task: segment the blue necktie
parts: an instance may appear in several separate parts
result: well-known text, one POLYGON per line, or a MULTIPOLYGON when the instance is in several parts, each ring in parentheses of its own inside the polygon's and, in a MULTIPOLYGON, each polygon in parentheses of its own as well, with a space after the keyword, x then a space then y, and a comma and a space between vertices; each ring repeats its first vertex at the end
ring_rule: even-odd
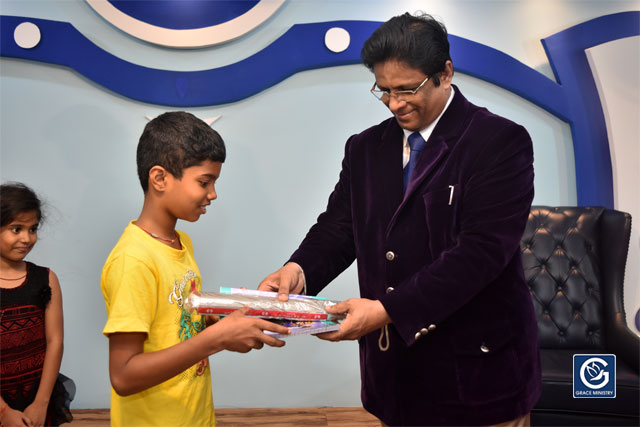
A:
POLYGON ((419 132, 415 132, 408 136, 408 141, 410 148, 410 156, 409 161, 405 167, 403 171, 403 193, 406 192, 409 182, 412 173, 420 153, 424 148, 425 144, 424 140, 419 132))

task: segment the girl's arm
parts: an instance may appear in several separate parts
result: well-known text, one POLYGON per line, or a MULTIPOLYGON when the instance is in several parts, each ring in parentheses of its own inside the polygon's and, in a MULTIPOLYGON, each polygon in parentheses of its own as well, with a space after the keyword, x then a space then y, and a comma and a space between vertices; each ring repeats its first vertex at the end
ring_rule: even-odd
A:
POLYGON ((22 412, 18 410, 15 410, 12 408, 0 397, 0 424, 4 426, 26 426, 31 425, 31 420, 22 412))
POLYGON ((54 385, 57 380, 63 352, 63 322, 62 299, 60 285, 57 277, 54 272, 49 270, 49 283, 51 290, 51 299, 45 310, 45 321, 46 351, 42 375, 39 387, 34 401, 26 408, 24 412, 32 421, 34 426, 40 426, 44 425, 48 407, 54 385))

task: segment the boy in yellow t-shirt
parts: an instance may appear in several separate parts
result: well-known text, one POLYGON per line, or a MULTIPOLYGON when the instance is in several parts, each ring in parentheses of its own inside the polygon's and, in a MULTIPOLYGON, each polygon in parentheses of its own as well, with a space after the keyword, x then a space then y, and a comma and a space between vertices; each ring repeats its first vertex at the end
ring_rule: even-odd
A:
POLYGON ((217 132, 191 114, 183 112, 164 113, 147 124, 137 147, 138 174, 144 193, 144 204, 138 219, 129 223, 103 267, 101 282, 108 318, 103 332, 109 339, 109 367, 111 383, 111 425, 116 426, 167 425, 176 426, 215 425, 208 356, 223 350, 242 352, 262 348, 264 344, 279 347, 285 342, 264 334, 264 330, 287 334, 288 329, 265 320, 245 317, 246 308, 237 311, 205 329, 205 319, 182 309, 183 292, 193 285, 201 291, 201 277, 193 255, 192 243, 188 235, 175 229, 177 218, 193 222, 206 212, 206 208, 216 197, 215 184, 226 156, 224 143, 217 132))

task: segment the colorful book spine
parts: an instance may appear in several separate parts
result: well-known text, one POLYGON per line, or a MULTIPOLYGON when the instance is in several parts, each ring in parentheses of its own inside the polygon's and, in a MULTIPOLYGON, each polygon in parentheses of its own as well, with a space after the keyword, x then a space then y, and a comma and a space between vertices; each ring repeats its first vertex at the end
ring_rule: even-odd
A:
MULTIPOLYGON (((297 319, 320 320, 325 320, 329 318, 329 313, 311 313, 287 311, 278 310, 252 309, 250 308, 246 314, 247 316, 254 317, 282 319, 297 319)), ((205 315, 227 315, 240 308, 211 307, 201 306, 197 308, 198 314, 205 315)))

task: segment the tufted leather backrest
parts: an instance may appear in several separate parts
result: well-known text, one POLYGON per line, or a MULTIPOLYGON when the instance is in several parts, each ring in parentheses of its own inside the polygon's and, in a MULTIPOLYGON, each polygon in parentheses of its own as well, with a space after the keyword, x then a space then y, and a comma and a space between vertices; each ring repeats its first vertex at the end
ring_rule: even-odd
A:
POLYGON ((598 207, 558 207, 532 206, 526 229, 521 241, 524 272, 533 300, 538 321, 539 338, 540 348, 601 348, 604 341, 603 333, 602 278, 601 268, 602 250, 600 243, 601 233, 600 220, 606 208, 598 207))

